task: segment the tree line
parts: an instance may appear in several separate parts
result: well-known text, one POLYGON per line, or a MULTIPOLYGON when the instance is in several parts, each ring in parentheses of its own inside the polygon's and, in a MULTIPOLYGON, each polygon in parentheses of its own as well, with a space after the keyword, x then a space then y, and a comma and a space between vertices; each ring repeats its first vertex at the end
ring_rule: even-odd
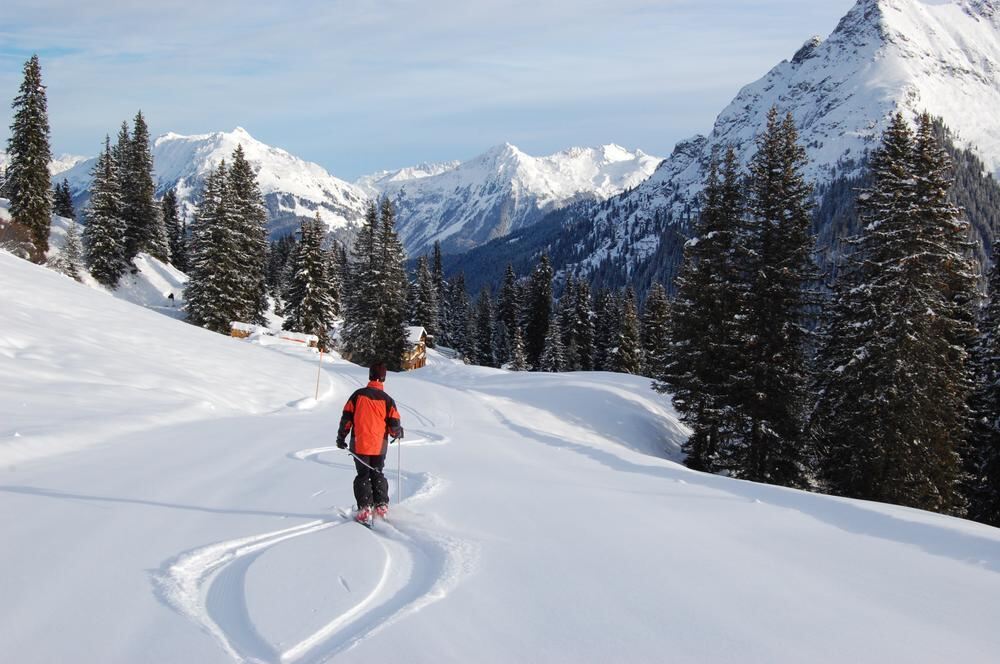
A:
POLYGON ((961 210, 948 199, 954 175, 933 120, 925 113, 913 129, 900 113, 894 116, 870 162, 870 171, 857 194, 858 232, 845 240, 831 296, 819 299, 808 214, 810 192, 802 178, 803 155, 790 116, 781 121, 773 110, 747 173, 742 173, 731 150, 709 170, 700 214, 685 247, 669 329, 668 359, 657 376, 656 389, 674 394, 674 404, 693 432, 685 447, 689 467, 747 479, 920 508, 1000 524, 1000 319, 1000 278, 995 267, 990 277, 989 304, 980 316, 976 287, 977 271, 961 210))

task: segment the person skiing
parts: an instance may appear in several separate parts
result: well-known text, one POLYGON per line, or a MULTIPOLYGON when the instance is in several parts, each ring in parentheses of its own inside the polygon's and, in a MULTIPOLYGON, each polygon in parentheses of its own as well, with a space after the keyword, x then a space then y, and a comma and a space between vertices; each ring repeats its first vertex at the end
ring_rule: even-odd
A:
POLYGON ((355 520, 369 525, 373 513, 384 519, 388 511, 388 482, 383 473, 389 434, 398 439, 403 438, 403 430, 394 400, 384 390, 386 367, 384 363, 378 362, 370 366, 368 386, 355 391, 345 404, 337 436, 337 448, 347 449, 347 434, 351 433, 350 452, 354 458, 357 474, 353 484, 354 493, 358 509, 355 520))

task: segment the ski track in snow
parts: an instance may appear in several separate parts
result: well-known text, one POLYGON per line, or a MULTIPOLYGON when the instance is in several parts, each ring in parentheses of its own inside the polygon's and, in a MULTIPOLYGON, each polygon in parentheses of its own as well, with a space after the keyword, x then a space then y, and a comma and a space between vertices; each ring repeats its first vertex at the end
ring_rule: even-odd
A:
MULTIPOLYGON (((479 552, 475 545, 421 526, 412 511, 400 507, 424 500, 444 489, 446 483, 428 473, 402 473, 402 503, 395 501, 402 518, 377 522, 373 533, 385 554, 381 573, 373 589, 364 594, 338 574, 339 582, 349 593, 359 595, 359 601, 312 634, 282 652, 262 636, 252 621, 245 591, 248 571, 260 555, 283 542, 349 523, 353 519, 347 511, 337 507, 338 516, 267 533, 216 543, 185 552, 165 562, 154 576, 155 591, 170 606, 211 634, 234 661, 242 663, 320 664, 348 650, 400 620, 445 597, 474 567, 479 552)), ((349 459, 343 464, 321 459, 322 454, 340 452, 336 447, 317 447, 290 453, 288 457, 354 472, 349 459)), ((406 446, 446 445, 447 438, 430 432, 415 430, 416 438, 405 441, 406 446)))

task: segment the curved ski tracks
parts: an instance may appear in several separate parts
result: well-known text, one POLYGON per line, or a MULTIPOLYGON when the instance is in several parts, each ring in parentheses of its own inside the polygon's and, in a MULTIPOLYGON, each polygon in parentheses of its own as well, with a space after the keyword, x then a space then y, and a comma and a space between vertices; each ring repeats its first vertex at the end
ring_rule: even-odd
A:
MULTIPOLYGON (((478 548, 470 543, 422 527, 408 519, 378 522, 376 535, 386 557, 376 586, 353 606, 295 645, 281 652, 260 635, 251 618, 245 594, 246 575, 256 559, 267 550, 286 541, 350 523, 350 515, 343 513, 336 517, 311 522, 263 534, 216 543, 186 552, 164 563, 153 578, 157 593, 167 604, 211 634, 234 661, 250 663, 316 664, 325 662, 402 619, 445 597, 474 566, 478 548)), ((427 473, 402 473, 404 504, 411 504, 430 497, 445 487, 443 482, 427 473)), ((349 460, 342 464, 321 459, 322 454, 340 451, 335 447, 320 447, 293 452, 288 457, 353 470, 349 460)), ((445 444, 447 439, 429 432, 413 430, 414 439, 405 441, 406 447, 445 444)))

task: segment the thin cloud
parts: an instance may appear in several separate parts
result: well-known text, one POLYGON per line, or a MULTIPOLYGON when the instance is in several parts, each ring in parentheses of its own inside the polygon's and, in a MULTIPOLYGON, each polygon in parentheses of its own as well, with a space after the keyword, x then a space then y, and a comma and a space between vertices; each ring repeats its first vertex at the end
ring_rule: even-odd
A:
MULTIPOLYGON (((244 126, 261 139, 320 163, 342 178, 419 161, 470 157, 493 143, 507 140, 539 154, 575 145, 614 141, 664 155, 680 137, 710 129, 714 116, 740 86, 761 75, 813 33, 828 33, 853 0, 806 4, 796 0, 694 2, 687 0, 511 0, 366 0, 281 3, 214 2, 197 5, 171 0, 125 8, 119 2, 29 2, 14 0, 5 4, 5 24, 0 30, 0 94, 14 97, 26 54, 39 52, 49 93, 55 150, 94 153, 104 135, 141 107, 155 131, 203 132, 244 126)), ((9 108, 1 106, 0 122, 9 125, 9 108)))

